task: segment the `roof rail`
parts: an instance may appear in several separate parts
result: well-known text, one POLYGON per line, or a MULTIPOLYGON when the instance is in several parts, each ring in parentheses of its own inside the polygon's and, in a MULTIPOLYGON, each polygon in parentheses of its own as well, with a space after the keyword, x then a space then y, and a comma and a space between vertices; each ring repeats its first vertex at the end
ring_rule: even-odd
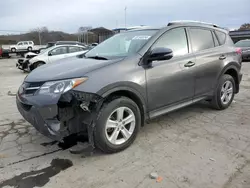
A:
POLYGON ((168 26, 181 24, 192 23, 206 25, 210 25, 211 26, 220 28, 218 25, 211 23, 204 22, 192 20, 175 20, 177 21, 172 21, 168 23, 168 26))

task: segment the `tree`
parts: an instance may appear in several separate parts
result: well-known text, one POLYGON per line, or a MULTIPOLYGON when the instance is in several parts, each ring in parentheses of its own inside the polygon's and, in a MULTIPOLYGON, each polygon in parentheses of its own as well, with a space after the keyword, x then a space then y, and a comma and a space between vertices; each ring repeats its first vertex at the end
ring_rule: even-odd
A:
POLYGON ((40 30, 40 32, 47 33, 49 32, 48 28, 44 26, 45 27, 41 27, 40 30))
POLYGON ((241 25, 239 29, 240 30, 250 30, 250 23, 245 23, 241 25))

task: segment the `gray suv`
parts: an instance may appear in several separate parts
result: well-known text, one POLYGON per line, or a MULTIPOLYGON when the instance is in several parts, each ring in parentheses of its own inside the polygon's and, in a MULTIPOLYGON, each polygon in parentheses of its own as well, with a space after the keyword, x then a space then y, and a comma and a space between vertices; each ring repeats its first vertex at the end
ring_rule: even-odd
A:
POLYGON ((235 94, 239 92, 239 86, 242 78, 241 69, 241 50, 235 47, 227 31, 215 25, 203 23, 181 22, 172 22, 163 28, 146 28, 134 30, 117 34, 103 42, 88 52, 72 58, 67 58, 54 63, 37 68, 26 77, 17 94, 17 107, 22 116, 40 132, 46 136, 59 141, 63 141, 70 137, 78 137, 82 135, 87 135, 89 144, 100 149, 105 152, 110 153, 117 152, 125 149, 134 141, 141 126, 143 126, 145 121, 169 112, 203 100, 210 101, 213 107, 219 110, 226 109, 231 103, 235 94))

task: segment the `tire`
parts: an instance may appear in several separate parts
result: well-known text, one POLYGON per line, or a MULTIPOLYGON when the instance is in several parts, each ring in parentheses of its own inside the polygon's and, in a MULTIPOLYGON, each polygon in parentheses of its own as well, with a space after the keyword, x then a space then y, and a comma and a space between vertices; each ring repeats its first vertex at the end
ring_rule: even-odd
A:
POLYGON ((29 52, 32 51, 32 47, 28 47, 27 49, 29 52))
POLYGON ((38 67, 39 67, 45 64, 44 62, 38 62, 34 63, 34 64, 30 66, 30 70, 32 71, 38 67))
POLYGON ((219 80, 217 87, 215 91, 215 93, 211 102, 213 107, 214 108, 218 110, 223 110, 229 107, 232 102, 233 101, 236 89, 235 81, 233 77, 231 75, 225 74, 224 76, 223 74, 219 80), (229 88, 227 94, 225 94, 225 90, 221 90, 226 87, 226 84, 232 83, 231 84, 231 88, 229 93, 229 88), (224 92, 225 96, 223 98, 223 94, 224 92))
POLYGON ((15 53, 16 52, 16 48, 11 48, 11 52, 15 53))
POLYGON ((125 149, 131 145, 135 140, 141 126, 141 113, 136 103, 130 99, 126 97, 121 97, 113 100, 108 103, 105 103, 98 114, 95 128, 94 133, 94 140, 95 146, 101 150, 106 153, 113 153, 121 151, 125 149), (125 121, 127 114, 132 116, 132 120, 133 119, 131 123, 126 124, 122 121, 116 121, 118 116, 117 110, 121 110, 122 108, 124 111, 123 116, 125 121), (116 123, 116 128, 107 128, 107 122, 110 118, 114 118, 116 123), (113 134, 112 130, 118 132, 117 139, 115 145, 110 139, 113 134), (130 132, 130 137, 125 138, 123 131, 130 132), (124 125, 124 127, 118 127, 124 125), (124 138, 119 138, 123 136, 124 138), (116 118, 115 116, 116 113, 116 118))

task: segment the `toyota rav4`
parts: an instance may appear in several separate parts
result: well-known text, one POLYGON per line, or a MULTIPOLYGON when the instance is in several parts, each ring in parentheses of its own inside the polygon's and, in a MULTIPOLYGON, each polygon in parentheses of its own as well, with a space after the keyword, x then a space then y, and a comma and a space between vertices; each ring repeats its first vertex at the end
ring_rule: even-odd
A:
POLYGON ((231 104, 235 94, 239 92, 239 86, 242 78, 241 69, 241 50, 235 47, 229 35, 227 30, 212 24, 192 22, 172 22, 163 28, 149 28, 137 29, 117 34, 101 43, 90 51, 75 57, 67 58, 55 63, 42 66, 36 69, 26 77, 17 94, 17 106, 22 116, 36 128, 41 133, 55 140, 63 141, 70 136, 88 135, 88 141, 91 146, 96 147, 107 153, 117 152, 125 149, 134 141, 141 126, 143 126, 145 121, 169 112, 203 100, 209 101, 215 109, 222 110, 227 108, 231 104))

